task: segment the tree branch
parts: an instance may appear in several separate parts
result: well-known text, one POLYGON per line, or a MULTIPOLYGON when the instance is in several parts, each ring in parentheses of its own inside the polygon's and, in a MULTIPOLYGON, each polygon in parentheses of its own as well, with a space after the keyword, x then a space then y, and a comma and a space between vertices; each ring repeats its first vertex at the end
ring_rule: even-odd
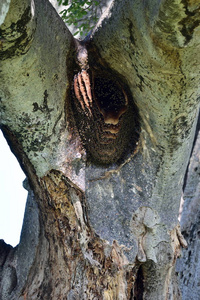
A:
MULTIPOLYGON (((59 164, 66 164, 66 157, 64 154, 67 150, 67 140, 69 120, 66 121, 67 112, 69 108, 66 102, 66 98, 71 88, 71 76, 69 79, 69 71, 72 67, 73 61, 74 41, 72 35, 67 28, 64 23, 50 3, 44 0, 39 0, 34 2, 35 6, 34 11, 34 18, 31 12, 31 4, 29 0, 27 3, 15 1, 11 4, 4 23, 1 27, 3 37, 1 53, 3 60, 1 60, 1 74, 0 87, 1 91, 0 114, 0 125, 13 133, 24 152, 28 155, 31 163, 36 171, 37 175, 45 174, 48 169, 52 167, 50 161, 54 160, 55 166, 59 164), (63 133, 60 144, 62 154, 59 159, 57 155, 59 147, 57 141, 62 131, 63 133), (23 19, 24 12, 27 12, 27 18, 23 19), (24 10, 20 9, 24 4, 24 10), (55 153, 55 155, 52 154, 52 148, 55 153), (56 142, 57 146, 52 145, 56 142), (42 173, 39 171, 43 169, 42 173)), ((75 151, 71 152, 75 155, 75 151)))
POLYGON ((176 0, 172 1, 166 0, 161 3, 160 8, 158 13, 155 17, 151 19, 151 25, 156 35, 163 40, 169 43, 169 42, 176 47, 184 47, 188 45, 199 45, 199 27, 200 23, 199 19, 200 15, 199 9, 200 5, 198 1, 191 1, 193 2, 187 0, 177 1, 176 0))
POLYGON ((29 0, 27 1, 12 1, 7 3, 1 3, 1 16, 0 39, 0 51, 1 59, 9 58, 15 55, 26 53, 30 47, 31 42, 33 38, 33 36, 35 29, 35 22, 34 15, 35 13, 34 2, 29 0))

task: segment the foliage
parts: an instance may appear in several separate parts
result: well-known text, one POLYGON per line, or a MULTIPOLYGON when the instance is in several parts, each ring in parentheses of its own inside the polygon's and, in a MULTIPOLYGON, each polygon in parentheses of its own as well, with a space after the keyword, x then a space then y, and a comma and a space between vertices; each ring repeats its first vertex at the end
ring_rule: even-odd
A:
POLYGON ((101 10, 101 7, 100 0, 57 0, 59 5, 67 6, 66 7, 66 8, 60 12, 62 18, 67 25, 74 25, 77 29, 77 31, 73 34, 75 35, 80 34, 81 36, 85 33, 89 32, 95 25, 97 21, 100 14, 99 10, 101 10))

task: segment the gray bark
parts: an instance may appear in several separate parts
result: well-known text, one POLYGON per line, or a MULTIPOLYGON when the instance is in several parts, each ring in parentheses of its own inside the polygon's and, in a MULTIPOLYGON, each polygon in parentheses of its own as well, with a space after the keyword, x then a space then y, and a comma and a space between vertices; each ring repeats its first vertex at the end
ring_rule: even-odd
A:
POLYGON ((199 299, 200 295, 200 283, 199 279, 200 271, 199 243, 200 233, 200 225, 199 219, 200 215, 199 211, 200 193, 200 151, 200 126, 198 126, 196 140, 190 161, 188 170, 187 181, 184 192, 184 199, 181 217, 181 226, 184 236, 187 240, 188 244, 188 248, 183 251, 182 256, 177 263, 177 271, 179 272, 180 280, 180 284, 182 292, 182 299, 199 299))
MULTIPOLYGON (((19 246, 13 250, 2 244, 1 248, 5 258, 1 265, 1 299, 34 299, 180 299, 179 291, 174 266, 181 247, 186 245, 180 231, 177 220, 184 176, 190 155, 199 107, 199 83, 200 75, 198 62, 200 58, 199 41, 198 3, 175 1, 114 1, 89 38, 83 43, 75 41, 48 1, 14 1, 1 3, 1 46, 0 125, 3 132, 26 174, 34 194, 34 205, 35 215, 32 211, 34 233, 24 230, 19 246), (71 93, 73 77, 84 65, 93 78, 109 78, 114 85, 115 77, 118 82, 116 86, 121 88, 128 98, 127 111, 121 118, 122 142, 115 145, 116 154, 120 153, 120 159, 113 161, 105 153, 101 145, 92 144, 89 137, 95 130, 96 121, 74 111, 74 98, 71 93), (33 241, 25 256, 31 258, 22 263, 24 248, 33 241), (96 163, 96 157, 100 159, 100 149, 104 160, 108 160, 106 164, 96 163), (138 141, 131 140, 139 136, 138 141), (80 129, 81 124, 87 125, 80 129)), ((31 212, 27 208, 24 226, 30 228, 26 221, 31 212)))

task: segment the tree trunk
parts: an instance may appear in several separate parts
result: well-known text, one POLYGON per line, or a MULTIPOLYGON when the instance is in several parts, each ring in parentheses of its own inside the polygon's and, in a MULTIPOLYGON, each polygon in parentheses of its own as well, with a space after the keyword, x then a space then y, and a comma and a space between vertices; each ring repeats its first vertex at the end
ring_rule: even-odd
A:
POLYGON ((75 40, 47 0, 2 1, 0 5, 1 17, 0 21, 1 31, 0 51, 1 56, 0 115, 0 126, 12 150, 18 159, 28 179, 27 186, 29 193, 20 244, 14 249, 1 242, 0 296, 2 300, 33 299, 181 299, 175 267, 176 259, 180 252, 180 246, 186 246, 177 220, 184 178, 193 142, 199 105, 199 84, 200 74, 198 64, 200 58, 199 43, 199 2, 170 0, 156 1, 114 1, 90 35, 82 42, 75 40))

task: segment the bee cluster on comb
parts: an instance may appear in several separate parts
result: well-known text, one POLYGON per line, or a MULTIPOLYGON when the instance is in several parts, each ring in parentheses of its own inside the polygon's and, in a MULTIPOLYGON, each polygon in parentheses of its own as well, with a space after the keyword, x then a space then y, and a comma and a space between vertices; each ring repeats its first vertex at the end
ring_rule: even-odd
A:
MULTIPOLYGON (((129 92, 127 93, 128 87, 124 85, 120 79, 112 72, 103 68, 93 68, 87 64, 85 64, 85 68, 74 76, 72 92, 73 100, 72 105, 75 116, 76 125, 83 144, 87 151, 88 157, 98 163, 107 165, 115 162, 122 158, 124 154, 130 152, 134 145, 138 139, 138 118, 137 111, 129 92)), ((80 67, 83 67, 83 62, 80 67)))

